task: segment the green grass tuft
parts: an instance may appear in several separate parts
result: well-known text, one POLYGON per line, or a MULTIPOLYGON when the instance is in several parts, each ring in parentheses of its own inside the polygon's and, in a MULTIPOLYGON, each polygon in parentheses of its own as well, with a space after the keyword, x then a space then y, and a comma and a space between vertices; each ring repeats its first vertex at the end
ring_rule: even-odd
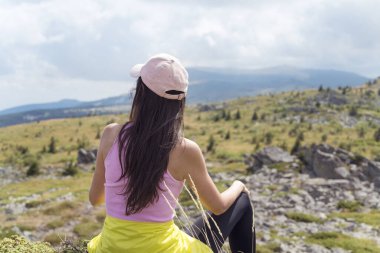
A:
POLYGON ((312 215, 298 212, 289 212, 285 214, 286 216, 287 217, 294 220, 298 222, 313 223, 322 223, 323 221, 323 220, 319 218, 312 215))
POLYGON ((338 232, 321 232, 310 235, 306 238, 306 242, 311 243, 318 244, 330 249, 336 247, 342 248, 350 251, 353 253, 376 253, 380 252, 380 249, 374 241, 352 237, 338 232))

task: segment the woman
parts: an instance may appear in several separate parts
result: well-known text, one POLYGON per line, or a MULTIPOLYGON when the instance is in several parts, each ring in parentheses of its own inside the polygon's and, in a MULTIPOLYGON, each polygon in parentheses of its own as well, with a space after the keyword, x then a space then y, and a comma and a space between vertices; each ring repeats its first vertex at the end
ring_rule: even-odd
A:
POLYGON ((241 181, 235 181, 224 193, 219 192, 208 173, 200 147, 195 142, 183 137, 183 117, 188 84, 188 73, 176 58, 167 54, 160 54, 152 57, 144 64, 136 65, 130 73, 137 79, 136 90, 128 122, 123 125, 111 124, 105 127, 100 142, 93 179, 89 194, 89 200, 93 206, 106 202, 106 217, 102 231, 87 244, 89 253, 97 252, 218 252, 228 236, 232 252, 254 252, 255 244, 253 225, 253 212, 248 195, 249 191, 241 181), (177 201, 185 181, 195 188, 203 205, 209 210, 208 223, 200 217, 184 232, 177 227, 173 221, 177 201))

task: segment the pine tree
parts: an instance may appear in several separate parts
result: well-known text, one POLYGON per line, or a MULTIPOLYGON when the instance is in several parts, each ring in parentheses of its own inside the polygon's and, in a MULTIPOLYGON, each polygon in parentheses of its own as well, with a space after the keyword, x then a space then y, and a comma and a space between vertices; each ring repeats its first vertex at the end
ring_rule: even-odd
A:
POLYGON ((258 120, 258 116, 256 111, 254 111, 254 112, 251 119, 253 120, 251 121, 257 121, 258 120))
POLYGON ((235 115, 235 120, 237 120, 241 118, 240 112, 239 109, 238 109, 235 115))
POLYGON ((297 137, 294 145, 293 146, 291 150, 291 154, 294 155, 299 149, 301 145, 301 141, 299 137, 297 137))
POLYGON ((56 139, 52 136, 50 140, 49 147, 49 153, 56 153, 56 139))
POLYGON ((374 138, 376 142, 380 142, 380 127, 374 134, 374 138))
POLYGON ((206 147, 207 152, 212 151, 214 151, 215 147, 215 140, 213 136, 214 135, 210 135, 209 140, 208 138, 208 142, 207 149, 206 147))
POLYGON ((96 135, 95 139, 100 139, 100 129, 98 126, 96 135))
POLYGON ((358 115, 358 110, 356 106, 352 106, 350 109, 349 114, 350 116, 354 117, 358 115))
POLYGON ((225 121, 229 121, 231 119, 231 115, 229 110, 226 114, 225 119, 225 121))
POLYGON ((227 132, 224 138, 226 140, 230 139, 230 131, 227 131, 227 132))

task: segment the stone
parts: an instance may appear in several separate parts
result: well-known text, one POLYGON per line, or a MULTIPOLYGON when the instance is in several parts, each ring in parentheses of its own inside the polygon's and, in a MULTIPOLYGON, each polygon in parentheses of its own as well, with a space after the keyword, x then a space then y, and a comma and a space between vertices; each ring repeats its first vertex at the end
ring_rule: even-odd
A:
POLYGON ((375 188, 376 188, 380 189, 380 176, 378 177, 376 177, 373 181, 375 188))
POLYGON ((339 179, 343 178, 340 174, 336 173, 335 169, 339 167, 344 167, 344 163, 337 157, 332 154, 326 153, 320 150, 317 150, 313 157, 312 167, 316 175, 316 176, 331 179, 339 179))
POLYGON ((78 150, 78 154, 77 159, 78 164, 83 164, 92 163, 96 161, 97 150, 96 149, 90 150, 86 150, 82 148, 78 150))
POLYGON ((342 178, 347 178, 350 174, 348 170, 346 169, 348 168, 342 167, 338 167, 334 169, 336 174, 340 176, 342 178))

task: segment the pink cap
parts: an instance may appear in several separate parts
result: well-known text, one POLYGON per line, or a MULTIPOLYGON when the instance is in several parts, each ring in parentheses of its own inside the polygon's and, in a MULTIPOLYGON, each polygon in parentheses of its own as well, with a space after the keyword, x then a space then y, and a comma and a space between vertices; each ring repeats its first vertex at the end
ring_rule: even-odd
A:
POLYGON ((147 87, 158 95, 165 98, 170 99, 175 99, 180 100, 186 96, 188 87, 188 74, 186 70, 183 66, 178 59, 171 55, 162 53, 155 55, 148 60, 145 64, 138 64, 133 67, 130 72, 130 76, 137 78, 141 76, 142 80, 147 87), (166 92, 171 90, 174 90, 184 92, 179 94, 170 94, 166 92))

